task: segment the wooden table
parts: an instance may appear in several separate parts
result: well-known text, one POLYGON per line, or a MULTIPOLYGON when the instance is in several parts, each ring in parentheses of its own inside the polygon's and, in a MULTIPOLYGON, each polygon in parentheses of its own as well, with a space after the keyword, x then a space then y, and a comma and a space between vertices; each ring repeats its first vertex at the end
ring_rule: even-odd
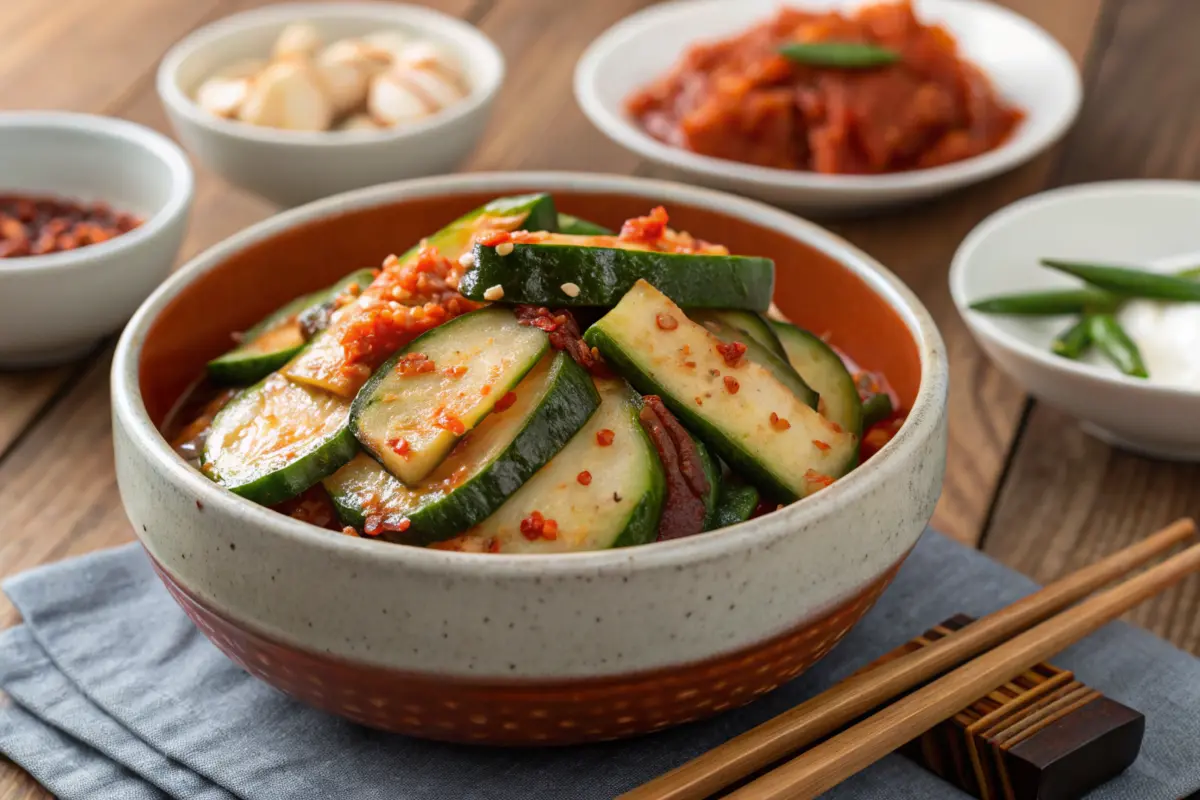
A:
MULTIPOLYGON (((1200 167, 1200 55, 1194 47, 1200 28, 1200 4, 1192 0, 1001 0, 1050 30, 1081 65, 1087 97, 1079 122, 1058 149, 1011 174, 930 204, 879 218, 835 223, 829 226, 881 260, 913 287, 935 317, 947 341, 952 365, 949 460, 945 488, 933 522, 939 529, 1042 581, 1052 579, 1181 515, 1194 513, 1200 496, 1200 468, 1154 462, 1116 451, 1080 432, 1072 420, 1028 398, 990 364, 974 344, 949 300, 947 265, 959 241, 983 217, 1003 205, 1050 186, 1111 178, 1195 178, 1200 167)), ((0 375, 0 578, 43 563, 128 541, 133 537, 118 497, 112 461, 108 398, 109 341, 82 362, 57 369, 0 375)), ((198 25, 263 2, 259 0, 5 0, 0 9, 0 109, 67 109, 124 117, 164 131, 168 128, 153 86, 157 60, 172 43, 198 25)), ((590 40, 609 25, 649 2, 636 0, 424 0, 479 26, 498 43, 509 61, 507 80, 488 134, 463 169, 573 169, 654 175, 656 170, 604 139, 583 117, 570 94, 573 63, 590 40)), ((197 194, 183 260, 275 210, 198 168, 197 194)), ((1137 610, 1132 619, 1195 653, 1200 651, 1200 580, 1191 580, 1137 610)), ((47 796, 24 772, 0 760, 0 800, 47 796)), ((0 628, 17 622, 16 610, 0 598, 0 628)))

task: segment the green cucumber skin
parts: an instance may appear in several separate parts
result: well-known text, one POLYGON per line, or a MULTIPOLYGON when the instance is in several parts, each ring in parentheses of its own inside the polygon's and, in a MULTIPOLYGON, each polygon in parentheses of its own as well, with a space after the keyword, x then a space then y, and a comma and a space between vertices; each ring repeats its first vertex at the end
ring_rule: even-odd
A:
MULTIPOLYGON (((849 419, 834 420, 860 440, 866 426, 863 406, 853 377, 836 351, 819 337, 804 329, 786 322, 772 320, 770 323, 782 343, 786 338, 793 342, 793 346, 811 348, 844 374, 839 391, 848 397, 851 406, 849 419)), ((786 355, 787 344, 785 343, 785 357, 792 364, 790 355, 786 355)))
MULTIPOLYGON (((566 354, 560 352, 555 358, 549 387, 543 400, 511 443, 487 467, 440 499, 406 514, 411 526, 404 532, 383 532, 383 538, 404 544, 426 545, 454 537, 485 519, 556 454, 587 421, 599 406, 600 398, 589 374, 566 354)), ((366 522, 362 509, 348 505, 339 495, 334 501, 343 522, 359 528, 366 522)))
POLYGON ((819 399, 818 393, 810 387, 786 357, 780 357, 749 333, 733 326, 720 318, 700 312, 693 321, 699 322, 714 336, 726 343, 739 342, 746 346, 745 357, 770 371, 779 382, 785 386, 802 402, 812 408, 816 409, 819 399))
MULTIPOLYGON (((650 456, 647 460, 650 472, 647 477, 648 485, 640 501, 628 518, 624 529, 613 541, 611 548, 634 546, 655 542, 658 535, 658 528, 666 496, 666 478, 652 441, 641 425, 639 414, 642 400, 638 397, 630 401, 631 430, 640 438, 640 442, 650 456)), ((630 396, 635 393, 630 389, 630 396)))
POLYGON ((713 320, 739 330, 769 350, 780 359, 787 361, 787 353, 770 322, 760 314, 736 309, 696 309, 694 313, 692 309, 684 310, 693 321, 702 322, 706 320, 713 320))
POLYGON ((728 307, 758 311, 768 308, 774 285, 774 264, 770 259, 742 256, 694 255, 563 245, 517 244, 508 256, 497 255, 494 247, 475 245, 475 264, 464 274, 458 290, 468 298, 484 302, 484 293, 495 284, 504 287, 504 303, 544 305, 550 307, 575 306, 614 306, 639 279, 644 279, 681 306, 703 308, 728 307), (580 289, 576 297, 567 296, 560 287, 571 282, 580 289))
MULTIPOLYGON (((421 352, 427 337, 442 336, 447 335, 447 331, 453 332, 454 326, 464 324, 463 320, 470 320, 476 314, 486 312, 486 308, 459 316, 423 333, 399 350, 381 366, 361 388, 351 404, 349 426, 364 451, 383 464, 379 454, 370 440, 371 434, 360 429, 359 421, 363 412, 376 402, 375 396, 379 387, 387 378, 400 358, 411 352, 421 352)), ((515 386, 537 363, 537 359, 533 359, 526 369, 515 377, 511 385, 515 386)), ((497 391, 497 397, 501 397, 509 390, 497 391)), ((542 352, 549 348, 548 338, 546 345, 542 352)))
POLYGON ((301 314, 311 308, 329 302, 351 284, 358 284, 360 289, 365 289, 374 279, 374 271, 365 269, 356 271, 346 276, 330 287, 295 299, 277 309, 246 332, 243 344, 209 362, 206 367, 209 378, 218 385, 236 386, 253 384, 281 368, 305 347, 305 343, 268 353, 241 353, 241 348, 288 317, 301 314))
MULTIPOLYGON (((347 423, 313 450, 279 469, 243 484, 231 485, 222 482, 219 474, 209 475, 211 479, 238 495, 264 506, 274 505, 294 497, 335 472, 351 460, 359 451, 359 445, 347 423)), ((261 381, 244 390, 226 405, 213 421, 215 425, 220 416, 235 405, 241 398, 254 391, 261 385, 261 381)), ((206 451, 203 461, 210 460, 206 451)))
POLYGON ((702 469, 710 489, 704 499, 706 512, 703 530, 709 530, 714 520, 718 498, 718 493, 721 481, 721 473, 718 464, 702 441, 696 437, 689 434, 695 444, 702 469))
POLYGON ((750 519, 758 505, 760 498, 758 490, 750 485, 726 481, 721 486, 712 525, 705 530, 714 530, 743 522, 750 519))
POLYGON ((767 470, 759 465, 753 456, 694 411, 690 404, 677 402, 664 388, 649 378, 623 353, 622 349, 600 327, 592 326, 585 333, 583 338, 588 345, 598 348, 606 362, 641 393, 659 395, 668 407, 688 429, 701 439, 735 471, 773 497, 787 504, 801 499, 799 495, 778 480, 767 470))
MULTIPOLYGON (((587 220, 559 212, 557 216, 557 232, 569 235, 591 236, 602 235, 614 235, 614 231, 587 220)), ((529 230, 538 230, 533 228, 529 230)))
POLYGON ((538 231, 557 232, 559 217, 552 196, 546 193, 531 194, 497 198, 468 216, 473 218, 483 214, 508 214, 527 208, 528 212, 523 224, 518 228, 529 231, 538 231))
POLYGON ((862 421, 864 429, 869 428, 890 417, 894 411, 891 399, 886 393, 878 393, 871 396, 862 403, 863 415, 862 421))

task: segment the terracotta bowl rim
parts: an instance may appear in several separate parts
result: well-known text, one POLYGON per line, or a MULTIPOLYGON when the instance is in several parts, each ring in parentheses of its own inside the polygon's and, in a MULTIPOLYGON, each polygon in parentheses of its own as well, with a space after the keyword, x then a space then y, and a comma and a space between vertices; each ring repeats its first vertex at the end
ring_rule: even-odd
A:
POLYGON ((295 546, 312 548, 317 555, 390 562, 405 569, 437 574, 487 574, 497 577, 593 575, 711 561, 784 537, 819 519, 831 517, 890 480, 902 480, 925 440, 936 434, 946 402, 948 361, 943 341, 929 312, 899 278, 858 248, 813 223, 760 202, 718 191, 667 181, 600 173, 550 172, 485 172, 449 175, 395 182, 337 194, 278 214, 245 229, 197 255, 166 280, 140 307, 124 330, 115 351, 111 376, 113 417, 127 432, 135 449, 153 462, 156 470, 193 495, 208 510, 219 511, 266 530, 295 546), (887 301, 909 329, 918 350, 921 378, 907 421, 898 434, 865 465, 814 496, 739 525, 686 538, 612 550, 548 554, 476 554, 412 547, 336 534, 290 518, 238 496, 205 478, 176 454, 151 421, 140 392, 138 371, 141 351, 148 330, 166 306, 196 280, 235 253, 259 241, 320 218, 404 200, 492 191, 498 194, 536 189, 598 194, 624 194, 718 210, 736 218, 775 229, 833 257, 887 301))

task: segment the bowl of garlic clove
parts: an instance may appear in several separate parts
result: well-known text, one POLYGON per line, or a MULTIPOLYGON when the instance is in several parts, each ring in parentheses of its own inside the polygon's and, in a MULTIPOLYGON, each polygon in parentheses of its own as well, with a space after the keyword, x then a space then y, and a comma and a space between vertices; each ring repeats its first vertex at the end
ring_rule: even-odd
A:
POLYGON ((339 192, 370 185, 452 171, 477 144, 504 75, 504 60, 495 45, 472 25, 428 8, 390 3, 284 3, 229 16, 192 33, 168 51, 158 70, 157 90, 176 133, 196 159, 232 183, 282 206, 293 206, 339 192))

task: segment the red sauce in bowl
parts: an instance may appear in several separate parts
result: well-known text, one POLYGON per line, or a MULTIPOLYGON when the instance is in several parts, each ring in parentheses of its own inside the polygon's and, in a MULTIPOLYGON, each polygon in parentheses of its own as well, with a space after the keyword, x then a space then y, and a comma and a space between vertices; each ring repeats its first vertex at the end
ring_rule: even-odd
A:
POLYGON ((704 155, 768 167, 836 174, 877 174, 935 167, 976 156, 1003 145, 1023 118, 1023 112, 1003 102, 980 69, 960 57, 953 37, 942 27, 918 22, 908 1, 868 6, 851 15, 782 9, 773 19, 728 39, 692 46, 671 71, 627 99, 627 109, 649 134, 666 143, 704 155), (830 42, 875 45, 896 52, 897 63, 869 68, 820 67, 797 63, 780 54, 780 47, 794 43, 830 42))

